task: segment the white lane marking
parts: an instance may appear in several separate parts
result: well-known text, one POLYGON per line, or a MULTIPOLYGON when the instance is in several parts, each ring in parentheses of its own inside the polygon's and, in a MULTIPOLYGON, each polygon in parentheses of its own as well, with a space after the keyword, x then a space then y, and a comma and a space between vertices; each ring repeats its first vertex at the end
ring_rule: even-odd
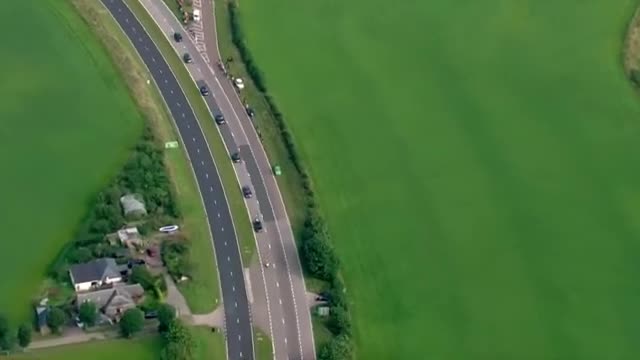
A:
POLYGON ((214 200, 214 204, 217 204, 217 202, 218 201, 214 200))
POLYGON ((268 248, 271 249, 271 245, 272 244, 268 243, 268 248))
POLYGON ((170 90, 170 93, 173 94, 175 92, 172 90, 170 90))
POLYGON ((221 226, 221 231, 224 232, 224 228, 222 227, 221 226))
POLYGON ((237 318, 237 323, 239 323, 239 318, 237 318))
POLYGON ((230 258, 228 255, 227 260, 229 262, 230 262, 230 258))
POLYGON ((156 62, 156 59, 153 57, 151 58, 154 63, 156 62))
POLYGON ((168 80, 166 79, 164 81, 166 85, 168 82, 168 80))
POLYGON ((209 176, 207 172, 205 175, 205 177, 208 179, 209 176))
POLYGON ((127 18, 125 18, 125 22, 128 23, 129 23, 129 19, 127 18))
POLYGON ((159 69, 160 74, 164 74, 163 73, 162 69, 159 69))
POLYGON ((279 304, 282 305, 282 301, 283 300, 279 299, 279 304))
POLYGON ((210 187, 210 192, 213 192, 213 187, 210 187))
POLYGON ((192 140, 194 143, 196 141, 195 137, 193 137, 192 140))
POLYGON ((200 153, 200 149, 198 147, 197 152, 198 153, 200 153))
POLYGON ((232 291, 236 292, 235 291, 235 286, 232 286, 232 291))
MULTIPOLYGON (((181 103, 177 102, 176 105, 179 107, 181 107, 181 103)), ((184 117, 184 114, 183 115, 184 117)))
POLYGON ((234 305, 237 309, 238 305, 237 302, 234 302, 234 305))
POLYGON ((219 218, 221 217, 219 212, 217 215, 218 219, 219 218))
POLYGON ((230 271, 230 276, 233 277, 233 273, 234 272, 230 271))
POLYGON ((282 318, 282 323, 285 324, 285 320, 286 319, 282 318))
POLYGON ((201 160, 201 165, 204 165, 204 161, 201 160))
POLYGON ((279 287, 280 287, 279 282, 276 281, 276 286, 279 287))
POLYGON ((240 342, 241 338, 241 335, 238 335, 238 339, 240 342))
POLYGON ((224 245, 227 246, 227 242, 225 240, 224 245))

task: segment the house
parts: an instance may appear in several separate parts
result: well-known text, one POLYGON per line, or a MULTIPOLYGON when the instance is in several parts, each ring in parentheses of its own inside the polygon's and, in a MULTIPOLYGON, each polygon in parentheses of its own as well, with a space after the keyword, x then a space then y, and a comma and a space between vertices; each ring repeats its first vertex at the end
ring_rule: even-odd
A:
POLYGON ((126 284, 115 284, 112 288, 77 294, 76 305, 79 308, 84 302, 91 302, 95 304, 97 309, 113 320, 118 320, 125 311, 136 307, 136 305, 144 298, 144 290, 140 284, 124 285, 126 284))
POLYGON ((46 335, 50 333, 50 330, 47 324, 47 322, 49 311, 49 307, 47 306, 39 305, 35 307, 36 319, 37 329, 41 335, 46 335))
POLYGON ((122 281, 122 276, 120 273, 120 268, 116 263, 114 258, 101 258, 89 262, 72 266, 69 271, 72 282, 76 291, 77 292, 84 291, 110 284, 117 283, 122 281))

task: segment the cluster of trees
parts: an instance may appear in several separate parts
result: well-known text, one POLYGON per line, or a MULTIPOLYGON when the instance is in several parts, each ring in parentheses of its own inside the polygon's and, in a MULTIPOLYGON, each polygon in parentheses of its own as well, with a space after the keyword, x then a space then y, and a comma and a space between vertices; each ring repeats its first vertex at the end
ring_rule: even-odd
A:
POLYGON ((6 317, 0 315, 0 349, 7 352, 13 351, 17 345, 22 348, 26 348, 31 343, 32 335, 32 327, 28 324, 23 324, 18 327, 17 330, 12 329, 6 317))
POLYGON ((135 266, 132 270, 130 278, 131 282, 140 284, 146 291, 150 291, 154 293, 157 298, 161 298, 163 293, 165 293, 167 289, 166 287, 166 283, 163 276, 159 275, 155 276, 150 273, 147 267, 143 266, 135 266))
POLYGON ((306 272, 310 275, 327 283, 331 309, 328 324, 329 329, 335 335, 328 345, 320 349, 319 355, 322 360, 329 360, 348 359, 352 358, 351 327, 351 322, 346 301, 344 297, 344 287, 338 275, 339 271, 339 261, 331 244, 326 225, 317 208, 311 179, 302 161, 294 141, 282 115, 271 96, 267 92, 267 87, 262 73, 257 66, 249 50, 241 27, 237 5, 234 1, 230 1, 228 9, 229 13, 232 39, 252 80, 263 94, 270 110, 274 117, 289 156, 299 175, 305 192, 307 207, 306 216, 301 236, 301 259, 306 272))
POLYGON ((161 354, 161 360, 190 360, 194 359, 194 354, 196 349, 196 345, 191 332, 188 327, 183 324, 176 316, 176 312, 174 308, 167 304, 161 304, 158 310, 158 318, 159 324, 158 329, 162 336, 163 340, 163 348, 161 354))
POLYGON ((120 332, 124 338, 130 338, 141 331, 144 327, 144 315, 142 311, 136 308, 132 308, 125 311, 120 319, 119 324, 120 332))
POLYGON ((162 243, 161 248, 162 259, 169 274, 176 279, 183 277, 181 276, 191 277, 193 268, 193 266, 190 260, 190 243, 185 239, 177 239, 175 240, 167 240, 162 243))

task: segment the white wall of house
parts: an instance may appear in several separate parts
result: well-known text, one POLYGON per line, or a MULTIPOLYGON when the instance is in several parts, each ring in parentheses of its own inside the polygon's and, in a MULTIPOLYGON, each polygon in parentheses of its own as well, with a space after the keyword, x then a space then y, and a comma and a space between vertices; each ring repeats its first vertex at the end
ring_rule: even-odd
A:
POLYGON ((92 282, 84 282, 82 283, 76 283, 75 286, 76 291, 86 291, 91 289, 92 282))
POLYGON ((113 278, 107 277, 104 282, 105 284, 109 284, 121 282, 122 281, 122 277, 115 277, 113 278))

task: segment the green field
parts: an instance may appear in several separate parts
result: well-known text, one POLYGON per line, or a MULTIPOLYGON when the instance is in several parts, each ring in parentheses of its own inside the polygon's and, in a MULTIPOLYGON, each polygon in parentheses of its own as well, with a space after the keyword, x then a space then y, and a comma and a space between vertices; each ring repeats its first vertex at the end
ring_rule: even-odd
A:
POLYGON ((356 322, 357 351, 359 359, 636 359, 639 353, 640 285, 636 277, 640 269, 640 209, 640 102, 622 73, 621 58, 623 36, 637 0, 553 1, 549 0, 415 1, 352 0, 348 1, 245 0, 239 2, 250 47, 292 129, 310 168, 341 259, 356 322))
POLYGON ((0 246, 0 271, 6 274, 0 284, 0 311, 15 320, 26 317, 30 297, 34 295, 47 267, 65 243, 71 239, 92 197, 114 176, 141 132, 142 119, 128 93, 103 50, 90 34, 86 26, 65 1, 29 1, 7 1, 0 12, 0 29, 5 36, 2 45, 0 88, 0 162, 3 168, 0 183, 0 226, 3 230, 0 246))
POLYGON ((156 338, 147 338, 136 340, 117 340, 99 341, 32 351, 28 353, 15 355, 7 358, 13 360, 72 360, 76 359, 81 360, 87 359, 96 360, 109 360, 113 359, 126 360, 157 360, 159 357, 161 346, 160 340, 156 338))

